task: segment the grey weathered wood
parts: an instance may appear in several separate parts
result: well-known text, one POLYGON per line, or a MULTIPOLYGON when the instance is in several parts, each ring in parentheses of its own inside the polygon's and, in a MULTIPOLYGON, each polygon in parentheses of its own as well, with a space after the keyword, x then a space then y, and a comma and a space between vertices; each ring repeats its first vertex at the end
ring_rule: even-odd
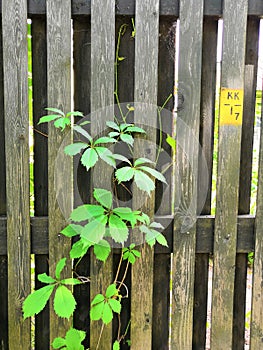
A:
MULTIPOLYGON (((158 45, 159 23, 159 0, 146 0, 145 2, 136 2, 136 28, 135 51, 135 79, 134 92, 135 108, 134 123, 137 125, 143 125, 147 135, 144 139, 136 138, 134 145, 134 158, 143 157, 150 159, 154 161, 156 156, 156 133, 155 129, 157 125, 156 113, 158 74, 158 45)), ((144 244, 138 248, 141 250, 141 257, 132 267, 131 320, 131 341, 135 350, 146 349, 152 349, 152 326, 153 320, 152 316, 153 290, 153 252, 148 245, 144 244), (140 294, 136 293, 140 290, 140 294)), ((133 201, 132 205, 134 210, 140 209, 151 217, 154 215, 154 194, 148 196, 133 185, 133 201)))
MULTIPOLYGON (((114 70, 115 48, 115 0, 105 0, 102 6, 97 0, 92 0, 91 3, 91 100, 91 133, 93 137, 96 137, 106 129, 106 120, 114 120, 114 70)), ((105 294, 107 286, 111 284, 113 280, 112 261, 112 254, 107 260, 105 264, 95 259, 95 255, 91 255, 91 273, 90 296, 92 300, 96 294, 101 293, 105 294)), ((100 162, 91 173, 91 188, 100 188, 111 189, 111 180, 112 168, 103 162, 100 162)), ((101 321, 91 321, 90 342, 91 349, 96 348, 102 327, 101 321)), ((110 350, 112 341, 112 326, 110 325, 104 328, 100 342, 99 349, 104 350, 110 350)))
POLYGON ((180 202, 180 212, 176 212, 174 226, 175 230, 173 243, 174 253, 172 259, 172 323, 171 348, 188 349, 192 348, 193 316, 195 255, 196 228, 195 221, 197 209, 197 190, 198 156, 200 112, 201 81, 202 47, 203 19, 203 1, 184 1, 180 1, 180 43, 178 77, 178 89, 184 92, 185 108, 178 113, 179 120, 177 120, 176 129, 177 148, 176 151, 176 164, 180 178, 178 183, 181 184, 181 188, 175 188, 175 195, 180 202), (189 213, 192 224, 183 226, 189 213), (196 138, 196 145, 194 138, 196 138))
MULTIPOLYGON (((215 226, 214 251, 214 274, 213 272, 212 318, 211 349, 232 348, 232 339, 233 316, 234 288, 236 248, 236 228, 238 205, 238 198, 241 138, 241 125, 223 124, 221 122, 219 130, 218 178, 217 187, 216 217, 215 226)), ((238 5, 228 0, 224 2, 223 16, 224 20, 223 52, 222 65, 221 86, 225 88, 240 89, 244 88, 245 39, 246 32, 247 12, 247 0, 241 1, 238 5), (237 21, 239 24, 238 28, 236 25, 237 21)))
MULTIPOLYGON (((204 19, 203 30, 202 73, 202 85, 201 108, 200 135, 200 143, 207 166, 208 174, 208 187, 207 196, 204 204, 199 202, 202 197, 203 187, 207 185, 203 183, 204 178, 201 165, 199 166, 198 183, 198 203, 197 201, 198 211, 203 215, 211 213, 212 180, 213 160, 214 125, 215 117, 215 101, 216 79, 216 69, 217 33, 218 23, 216 19, 207 17, 204 19)), ((198 349, 205 348, 206 336, 208 278, 209 254, 196 254, 195 269, 195 273, 193 329, 193 349, 198 349)))
MULTIPOLYGON (((73 0, 72 5, 72 16, 91 15, 91 0, 73 0)), ((179 16, 179 0, 160 0, 160 14, 163 15, 179 16)), ((204 0, 204 14, 210 16, 214 16, 218 17, 222 16, 222 8, 223 0, 204 0)), ((135 13, 135 0, 117 0, 116 3, 116 13, 122 15, 129 15, 133 16, 135 13)), ((45 0, 28 0, 28 12, 30 16, 45 15, 46 11, 46 4, 45 0)), ((261 16, 263 15, 263 4, 261 0, 250 0, 248 8, 248 15, 261 16)), ((0 6, 2 1, 0 0, 0 6)))
MULTIPOLYGON (((6 215, 6 179, 5 172, 6 168, 5 157, 5 147, 4 118, 5 120, 4 111, 4 87, 3 83, 4 79, 3 74, 3 62, 2 39, 2 17, 0 20, 0 145, 1 149, 0 158, 0 215, 6 215)), ((0 287, 1 293, 0 316, 1 321, 0 341, 0 345, 4 350, 8 348, 8 295, 8 285, 7 262, 7 255, 3 256, 0 256, 0 287)), ((5 239, 4 245, 6 246, 7 243, 5 239)))
POLYGON ((4 92, 5 126, 6 174, 7 219, 8 274, 8 312, 9 334, 9 349, 30 349, 30 320, 23 321, 22 308, 22 302, 30 292, 30 228, 29 205, 29 132, 28 120, 27 57, 27 10, 26 1, 13 0, 8 2, 3 2, 2 7, 3 42, 4 92))
MULTIPOLYGON (((263 335, 263 278, 262 274, 263 268, 263 236, 262 232, 263 224, 263 128, 261 128, 261 141, 259 159, 258 187, 257 198, 257 209, 256 213, 255 234, 255 247, 253 285, 252 307, 251 330, 251 340, 250 344, 251 350, 255 350, 262 347, 263 335)), ((263 116, 263 111, 261 111, 261 121, 263 116)))
MULTIPOLYGON (((59 147, 63 144, 69 144, 71 140, 70 132, 64 133, 57 129, 51 124, 49 124, 48 149, 48 203, 49 225, 49 264, 50 274, 54 276, 55 267, 58 261, 63 257, 67 257, 70 249, 70 240, 58 233, 66 226, 66 220, 72 209, 72 163, 70 158, 65 156, 61 150, 58 156, 59 147), (55 182, 58 171, 60 175, 59 179, 55 182), (59 194, 59 203, 58 201, 57 196, 59 194)), ((66 112, 71 111, 71 8, 71 0, 60 0, 55 2, 51 0, 47 0, 47 59, 48 81, 48 106, 58 108, 66 112)), ((55 315, 51 302, 50 305, 50 339, 52 342, 55 337, 64 335, 70 324, 67 320, 59 318, 55 315)), ((71 274, 71 267, 69 262, 64 273, 69 278, 71 274)))

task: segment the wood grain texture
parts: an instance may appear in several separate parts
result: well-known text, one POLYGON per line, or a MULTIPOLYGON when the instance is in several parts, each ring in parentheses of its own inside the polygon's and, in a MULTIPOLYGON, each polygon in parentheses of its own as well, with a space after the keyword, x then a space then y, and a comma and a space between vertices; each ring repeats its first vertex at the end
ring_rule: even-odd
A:
MULTIPOLYGON (((96 137, 106 129, 106 120, 114 120, 114 70, 115 48, 115 0, 105 0, 102 7, 100 2, 93 0, 91 2, 91 93, 90 97, 91 101, 91 133, 93 137, 96 137)), ((97 260, 92 253, 91 258, 91 273, 90 296, 92 300, 96 294, 101 293, 105 294, 106 288, 113 282, 112 259, 112 254, 107 260, 105 264, 97 260)), ((101 160, 91 173, 91 188, 103 188, 111 191, 111 177, 113 169, 101 160)), ((90 348, 95 350, 102 327, 101 321, 92 321, 90 331, 90 348)), ((100 342, 99 349, 104 350, 110 350, 112 345, 112 324, 104 328, 100 342)))
MULTIPOLYGON (((48 203, 49 225, 49 267, 50 273, 53 277, 57 262, 63 257, 68 257, 71 244, 69 239, 58 234, 67 224, 66 220, 72 209, 72 162, 70 158, 65 156, 62 150, 57 158, 59 149, 62 144, 66 145, 71 142, 71 133, 63 133, 50 124, 48 131, 48 203), (59 171, 60 176, 58 181, 56 177, 59 171)), ((66 112, 71 111, 71 8, 71 1, 60 0, 55 2, 51 0, 47 0, 47 60, 48 94, 48 107, 53 107, 58 108, 66 112)), ((51 302, 50 304, 50 338, 51 342, 56 336, 64 336, 70 324, 67 320, 59 318, 55 315, 51 302)), ((64 276, 71 277, 71 267, 69 262, 64 271, 64 276)))
MULTIPOLYGON (((214 248, 214 262, 212 308, 212 320, 211 349, 231 348, 233 339, 231 330, 233 326, 234 279, 235 275, 236 243, 236 226, 238 206, 239 175, 240 165, 241 131, 241 126, 233 125, 220 125, 219 134, 218 173, 215 229, 214 248)), ((221 84, 222 87, 236 89, 244 89, 245 41, 247 17, 247 1, 245 0, 234 6, 231 1, 225 1, 223 13, 224 23, 223 50, 221 84), (236 26, 237 20, 239 24, 238 29, 236 26)))
MULTIPOLYGON (((204 179, 202 172, 203 167, 199 164, 198 185, 198 199, 197 203, 198 211, 203 215, 211 214, 211 203, 213 159, 214 128, 215 114, 216 69, 217 35, 218 23, 216 19, 205 17, 203 27, 203 38, 202 61, 201 110, 200 133, 199 138, 203 153, 204 158, 206 161, 208 173, 208 185, 203 181, 204 179), (200 202, 204 186, 208 187, 206 200, 204 204, 200 202)), ((207 306, 209 254, 196 254, 195 269, 195 273, 193 323, 193 349, 200 349, 205 348, 206 336, 207 306)))
MULTIPOLYGON (((144 139, 136 138, 134 144, 134 158, 142 157, 150 159, 154 161, 156 154, 156 135, 157 117, 156 113, 158 77, 158 45, 159 23, 159 0, 146 0, 145 2, 136 2, 136 13, 135 62, 135 79, 134 92, 135 108, 134 123, 137 125, 142 125, 147 135, 144 139)), ((138 248, 141 250, 141 257, 132 267, 131 320, 131 339, 133 350, 148 349, 152 349, 152 330, 153 316, 152 312, 153 294, 153 251, 148 245, 144 244, 138 248)), ((154 215, 154 194, 148 196, 133 185, 133 209, 136 210, 140 209, 151 217, 154 215)))
POLYGON ((3 43, 4 91, 5 124, 6 176, 7 218, 8 275, 8 312, 9 334, 9 349, 30 349, 30 320, 23 321, 22 312, 22 302, 30 292, 30 228, 29 205, 29 142, 27 72, 27 2, 14 0, 9 2, 3 2, 2 7, 3 43))
MULTIPOLYGON (((5 151, 5 133, 4 122, 5 118, 4 111, 4 87, 3 64, 2 37, 2 19, 0 19, 0 146, 1 150, 0 157, 0 215, 6 215, 6 174, 5 151)), ((7 350, 8 348, 8 286, 7 261, 7 255, 0 255, 0 289, 1 293, 0 316, 1 321, 2 319, 0 330, 0 346, 1 350, 7 350)), ((7 243, 5 238, 4 244, 6 248, 7 243)))
MULTIPOLYGON (((46 30, 46 22, 45 18, 34 18, 31 25, 32 45, 32 63, 33 93, 33 114, 34 136, 34 213, 36 217, 48 215, 48 140, 47 136, 48 130, 48 124, 37 125, 40 117, 46 114, 45 108, 47 105, 47 53, 46 30)), ((35 317, 35 347, 40 350, 49 348, 49 307, 47 306, 40 314, 35 317)), ((38 289, 45 285, 37 279, 37 275, 45 272, 49 274, 48 263, 48 254, 42 254, 40 255, 35 255, 35 288, 38 289)))
POLYGON ((197 208, 197 188, 198 156, 200 112, 201 86, 202 43, 203 23, 203 1, 192 1, 180 1, 180 39, 178 77, 178 89, 183 92, 186 107, 179 112, 176 127, 177 150, 176 151, 176 164, 180 178, 179 183, 181 188, 175 188, 175 195, 180 202, 179 207, 180 211, 176 211, 174 225, 174 239, 173 243, 174 251, 172 263, 173 274, 172 279, 172 318, 171 347, 175 349, 192 349, 193 316, 194 282, 196 227, 195 223, 197 208), (188 226, 186 215, 191 220, 188 226))
MULTIPOLYGON (((257 199, 257 203, 255 233, 255 246, 254 265, 252 307, 251 330, 251 337, 250 346, 251 350, 255 350, 262 347, 263 337, 263 278, 262 274, 263 268, 263 236, 262 232, 263 224, 263 129, 261 126, 261 134, 260 141, 261 139, 259 158, 258 186, 257 199)), ((263 111, 261 111, 261 121, 263 117, 263 111)))
MULTIPOLYGON (((72 0, 72 16, 91 15, 91 0, 72 0)), ((222 16, 222 10, 223 0, 204 0, 204 14, 208 16, 214 16, 218 17, 222 16)), ((179 16, 179 0, 160 0, 160 14, 163 15, 179 16)), ((122 15, 128 15, 133 16, 135 13, 135 0, 117 0, 116 3, 116 13, 122 15)), ((28 0, 28 12, 31 17, 35 16, 44 15, 46 14, 46 0, 28 0)), ((263 4, 261 0, 249 0, 248 15, 259 16, 263 16, 263 4)), ((2 0, 0 0, 0 13, 1 11, 1 6, 2 0)))

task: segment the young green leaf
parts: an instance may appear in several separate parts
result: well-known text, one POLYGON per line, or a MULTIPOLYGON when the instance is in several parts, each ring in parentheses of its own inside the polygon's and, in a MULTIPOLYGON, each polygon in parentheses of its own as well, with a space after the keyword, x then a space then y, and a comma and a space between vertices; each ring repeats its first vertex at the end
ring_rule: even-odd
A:
POLYGON ((94 148, 88 148, 83 154, 81 158, 81 162, 87 169, 87 171, 95 165, 98 160, 98 155, 94 148))
POLYGON ((110 253, 111 249, 110 245, 106 240, 102 240, 100 241, 94 245, 94 253, 97 259, 103 261, 104 263, 107 259, 110 253))
POLYGON ((116 340, 113 345, 113 350, 120 350, 120 343, 116 340))
POLYGON ((143 170, 143 171, 148 173, 154 177, 155 178, 164 183, 167 183, 165 177, 159 172, 154 169, 151 168, 146 166, 141 166, 137 169, 143 170))
MULTIPOLYGON (((79 133, 87 139, 88 139, 88 140, 91 144, 93 140, 92 139, 91 135, 83 128, 79 125, 74 125, 73 128, 73 130, 79 133)), ((83 123, 82 124, 83 126, 83 123)))
POLYGON ((80 142, 76 143, 74 143, 66 146, 64 149, 65 154, 72 156, 73 156, 81 152, 81 150, 87 148, 88 146, 88 144, 80 142))
POLYGON ((60 349, 64 347, 66 347, 66 342, 64 338, 58 337, 57 338, 56 337, 52 343, 52 347, 55 349, 60 349))
POLYGON ((53 285, 48 285, 35 291, 27 296, 23 303, 23 307, 24 319, 33 316, 43 310, 47 302, 51 295, 54 288, 55 288, 55 284, 51 284, 53 285))
POLYGON ((172 137, 169 135, 167 135, 166 141, 171 147, 175 152, 176 149, 176 140, 172 137))
POLYGON ((151 164, 155 164, 154 162, 146 158, 137 158, 139 159, 135 160, 134 165, 134 167, 136 167, 142 164, 148 163, 151 164))
POLYGON ((95 244, 102 240, 103 237, 105 233, 105 228, 107 220, 107 216, 102 216, 101 218, 93 219, 95 220, 91 221, 86 225, 84 227, 82 231, 81 236, 93 244, 95 244))
POLYGON ((68 112, 66 115, 66 117, 71 116, 76 116, 83 117, 84 116, 82 112, 76 111, 71 111, 73 112, 68 112))
POLYGON ((127 226, 122 219, 117 216, 113 214, 109 216, 109 229, 110 235, 114 240, 115 242, 119 243, 123 243, 127 240, 129 233, 128 227, 127 226))
POLYGON ((100 303, 105 300, 105 297, 101 294, 97 294, 94 298, 92 302, 91 301, 91 306, 94 306, 100 303))
POLYGON ((96 146, 96 148, 95 149, 99 157, 105 162, 111 166, 115 168, 116 166, 116 162, 113 156, 113 153, 108 149, 106 147, 96 146))
POLYGON ((102 207, 98 205, 96 205, 87 204, 78 207, 73 210, 70 216, 71 221, 80 222, 96 218, 104 214, 105 209, 102 207))
POLYGON ((60 275, 62 271, 66 264, 66 258, 62 258, 57 264, 56 266, 55 275, 57 279, 60 279, 60 275))
POLYGON ((53 112, 59 114, 59 115, 64 117, 65 115, 60 109, 48 107, 46 108, 45 109, 45 110, 53 112))
POLYGON ((41 273, 43 274, 38 274, 38 280, 43 283, 50 284, 55 283, 56 281, 55 279, 49 276, 45 273, 41 273))
POLYGON ((136 170, 135 173, 134 178, 135 182, 139 189, 140 189, 143 191, 147 192, 148 196, 149 195, 151 194, 149 193, 155 189, 155 185, 151 178, 143 172, 139 170, 136 170))
POLYGON ((84 350, 84 346, 82 345, 81 344, 85 338, 86 334, 84 331, 76 330, 78 329, 71 328, 66 334, 65 339, 67 347, 67 350, 84 350))
POLYGON ((96 188, 95 187, 93 194, 94 198, 103 206, 108 209, 110 209, 112 205, 112 193, 109 191, 104 189, 96 188))
POLYGON ((101 137, 95 141, 94 144, 94 145, 101 144, 110 143, 114 143, 117 141, 113 138, 109 137, 101 137))
POLYGON ((121 304, 119 300, 115 299, 111 298, 113 299, 109 299, 108 302, 112 310, 116 313, 120 314, 121 310, 121 304))
POLYGON ((107 126, 115 130, 119 131, 120 130, 119 127, 115 122, 111 121, 107 121, 106 124, 107 126))
POLYGON ((135 169, 131 168, 131 167, 126 166, 116 170, 115 175, 119 183, 128 181, 132 179, 135 173, 135 169))
POLYGON ((60 283, 66 285, 78 285, 83 283, 79 280, 75 278, 67 278, 62 280, 61 279, 60 283))
POLYGON ((115 284, 112 284, 108 286, 106 292, 106 298, 113 298, 111 297, 116 296, 118 295, 118 291, 115 284))
POLYGON ((42 116, 39 120, 38 125, 42 123, 53 121, 59 118, 61 118, 61 116, 59 115, 45 115, 47 116, 42 116))
POLYGON ((95 320, 94 321, 101 319, 104 307, 104 301, 105 299, 103 295, 102 294, 97 294, 91 304, 90 315, 91 320, 95 320))
POLYGON ((132 136, 128 134, 122 133, 120 135, 120 139, 124 142, 132 146, 133 146, 134 140, 132 136))
POLYGON ((126 131, 140 133, 146 133, 145 130, 142 129, 142 128, 135 126, 128 126, 126 129, 126 131))
POLYGON ((130 208, 126 207, 118 207, 113 209, 113 212, 117 215, 123 220, 128 221, 130 222, 132 227, 136 226, 138 214, 137 213, 132 211, 130 208))
POLYGON ((61 128, 62 132, 65 128, 65 127, 71 124, 71 120, 69 118, 63 117, 62 118, 56 119, 54 123, 54 126, 57 128, 61 128))
POLYGON ((63 285, 60 285, 57 289, 55 294, 54 301, 54 310, 56 314, 60 317, 69 319, 72 315, 74 311, 76 306, 76 302, 72 293, 68 288, 63 285))
POLYGON ((81 238, 81 239, 73 244, 70 251, 70 257, 71 259, 80 258, 84 256, 87 252, 88 250, 92 245, 92 243, 90 243, 86 240, 83 238, 81 238))
POLYGON ((83 226, 79 225, 71 224, 67 226, 60 232, 65 236, 68 237, 72 238, 71 237, 77 236, 75 235, 80 235, 83 228, 83 226))
POLYGON ((113 317, 113 313, 111 308, 109 304, 107 303, 108 302, 104 303, 104 309, 103 307, 102 318, 101 316, 103 323, 107 325, 108 324, 112 321, 113 317))

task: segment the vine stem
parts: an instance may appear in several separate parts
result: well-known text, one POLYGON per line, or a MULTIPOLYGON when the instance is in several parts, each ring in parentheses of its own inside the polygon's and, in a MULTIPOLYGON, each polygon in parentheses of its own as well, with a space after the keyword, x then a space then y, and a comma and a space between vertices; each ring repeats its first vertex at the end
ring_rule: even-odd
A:
POLYGON ((119 274, 121 266, 123 259, 123 251, 122 251, 118 267, 114 281, 114 284, 116 284, 119 274))
POLYGON ((129 261, 127 261, 127 263, 123 277, 119 285, 118 290, 119 292, 120 290, 120 289, 123 284, 127 274, 129 265, 129 261))
POLYGON ((101 329, 98 341, 96 348, 96 350, 100 349, 99 348, 100 343, 101 339, 105 324, 103 322, 101 329))

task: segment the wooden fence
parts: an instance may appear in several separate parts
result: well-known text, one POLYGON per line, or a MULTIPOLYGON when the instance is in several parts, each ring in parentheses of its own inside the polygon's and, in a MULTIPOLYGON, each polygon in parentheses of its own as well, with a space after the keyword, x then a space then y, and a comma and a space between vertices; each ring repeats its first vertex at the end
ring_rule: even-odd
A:
MULTIPOLYGON (((208 167, 208 192, 204 206, 200 209, 200 191, 192 209, 200 213, 195 224, 186 233, 181 230, 180 217, 173 217, 172 192, 166 193, 159 206, 157 219, 164 224, 169 247, 156 246, 154 252, 144 245, 141 249, 143 258, 128 271, 127 285, 131 290, 131 298, 126 301, 121 317, 123 327, 132 319, 127 337, 131 340, 131 350, 162 349, 182 350, 205 349, 207 326, 207 307, 209 259, 213 259, 213 268, 211 349, 244 349, 247 263, 247 253, 255 251, 254 266, 250 350, 260 350, 263 345, 263 149, 261 144, 259 162, 257 212, 255 217, 250 214, 250 200, 259 30, 260 18, 263 14, 263 2, 259 0, 222 1, 218 0, 148 0, 138 1, 130 0, 55 0, 1 0, 0 53, 0 252, 0 350, 49 349, 53 337, 64 335, 70 322, 57 319, 51 308, 47 308, 35 318, 33 326, 30 320, 23 321, 21 304, 31 287, 31 253, 35 256, 35 275, 49 271, 52 276, 56 262, 70 250, 69 242, 58 234, 66 223, 57 201, 54 180, 56 153, 64 137, 52 127, 36 125, 46 106, 71 110, 72 93, 74 97, 74 109, 87 114, 114 103, 116 37, 122 24, 127 24, 127 29, 121 40, 120 55, 127 58, 118 66, 119 97, 121 102, 143 102, 161 106, 174 88, 174 58, 175 22, 179 18, 178 89, 181 99, 178 116, 200 141, 208 167), (219 126, 216 216, 211 216, 212 172, 215 122, 216 62, 218 27, 219 17, 224 20, 221 80, 221 97, 224 93, 241 98, 244 90, 243 124, 241 119, 242 107, 238 110, 239 115, 229 122, 222 98, 219 126), (34 217, 30 217, 29 168, 29 117, 27 46, 27 18, 31 18, 34 143, 34 217), (135 21, 136 37, 131 39, 133 17, 135 21), (73 60, 74 85, 71 80, 73 60)), ((80 275, 91 276, 91 283, 74 288, 78 305, 74 325, 90 334, 84 345, 93 349, 100 328, 94 323, 90 323, 88 305, 91 296, 109 283, 118 264, 119 254, 117 250, 103 267, 87 255, 76 270, 80 275)), ((202 188, 202 178, 198 164, 198 148, 193 150, 187 160, 183 151, 192 144, 186 133, 176 136, 182 146, 177 152, 177 167, 181 180, 181 191, 187 207, 191 198, 191 189, 196 186, 202 188)), ((104 329, 100 350, 109 350, 118 330, 115 319, 113 325, 104 329)), ((89 201, 88 178, 81 167, 78 172, 78 187, 82 200, 89 201)), ((70 159, 64 170, 66 193, 70 192, 72 180, 70 159)), ((151 213, 163 192, 159 189, 145 205, 151 213)), ((163 117, 163 130, 172 131, 174 120, 163 117)), ((145 124, 145 114, 135 112, 135 122, 145 124)), ((92 126, 95 135, 103 121, 94 118, 92 126)), ((101 169, 101 181, 107 180, 106 169, 101 169)), ((172 111, 174 102, 170 100, 165 108, 172 111)), ((138 203, 140 194, 135 192, 133 202, 138 203)), ((151 125, 158 129, 157 120, 152 120, 151 125)), ((152 142, 159 135, 150 132, 152 142)), ((122 344, 121 349, 129 349, 128 344, 122 344)), ((38 289, 42 284, 36 280, 35 285, 38 289)), ((163 147, 169 150, 163 141, 163 147)))

